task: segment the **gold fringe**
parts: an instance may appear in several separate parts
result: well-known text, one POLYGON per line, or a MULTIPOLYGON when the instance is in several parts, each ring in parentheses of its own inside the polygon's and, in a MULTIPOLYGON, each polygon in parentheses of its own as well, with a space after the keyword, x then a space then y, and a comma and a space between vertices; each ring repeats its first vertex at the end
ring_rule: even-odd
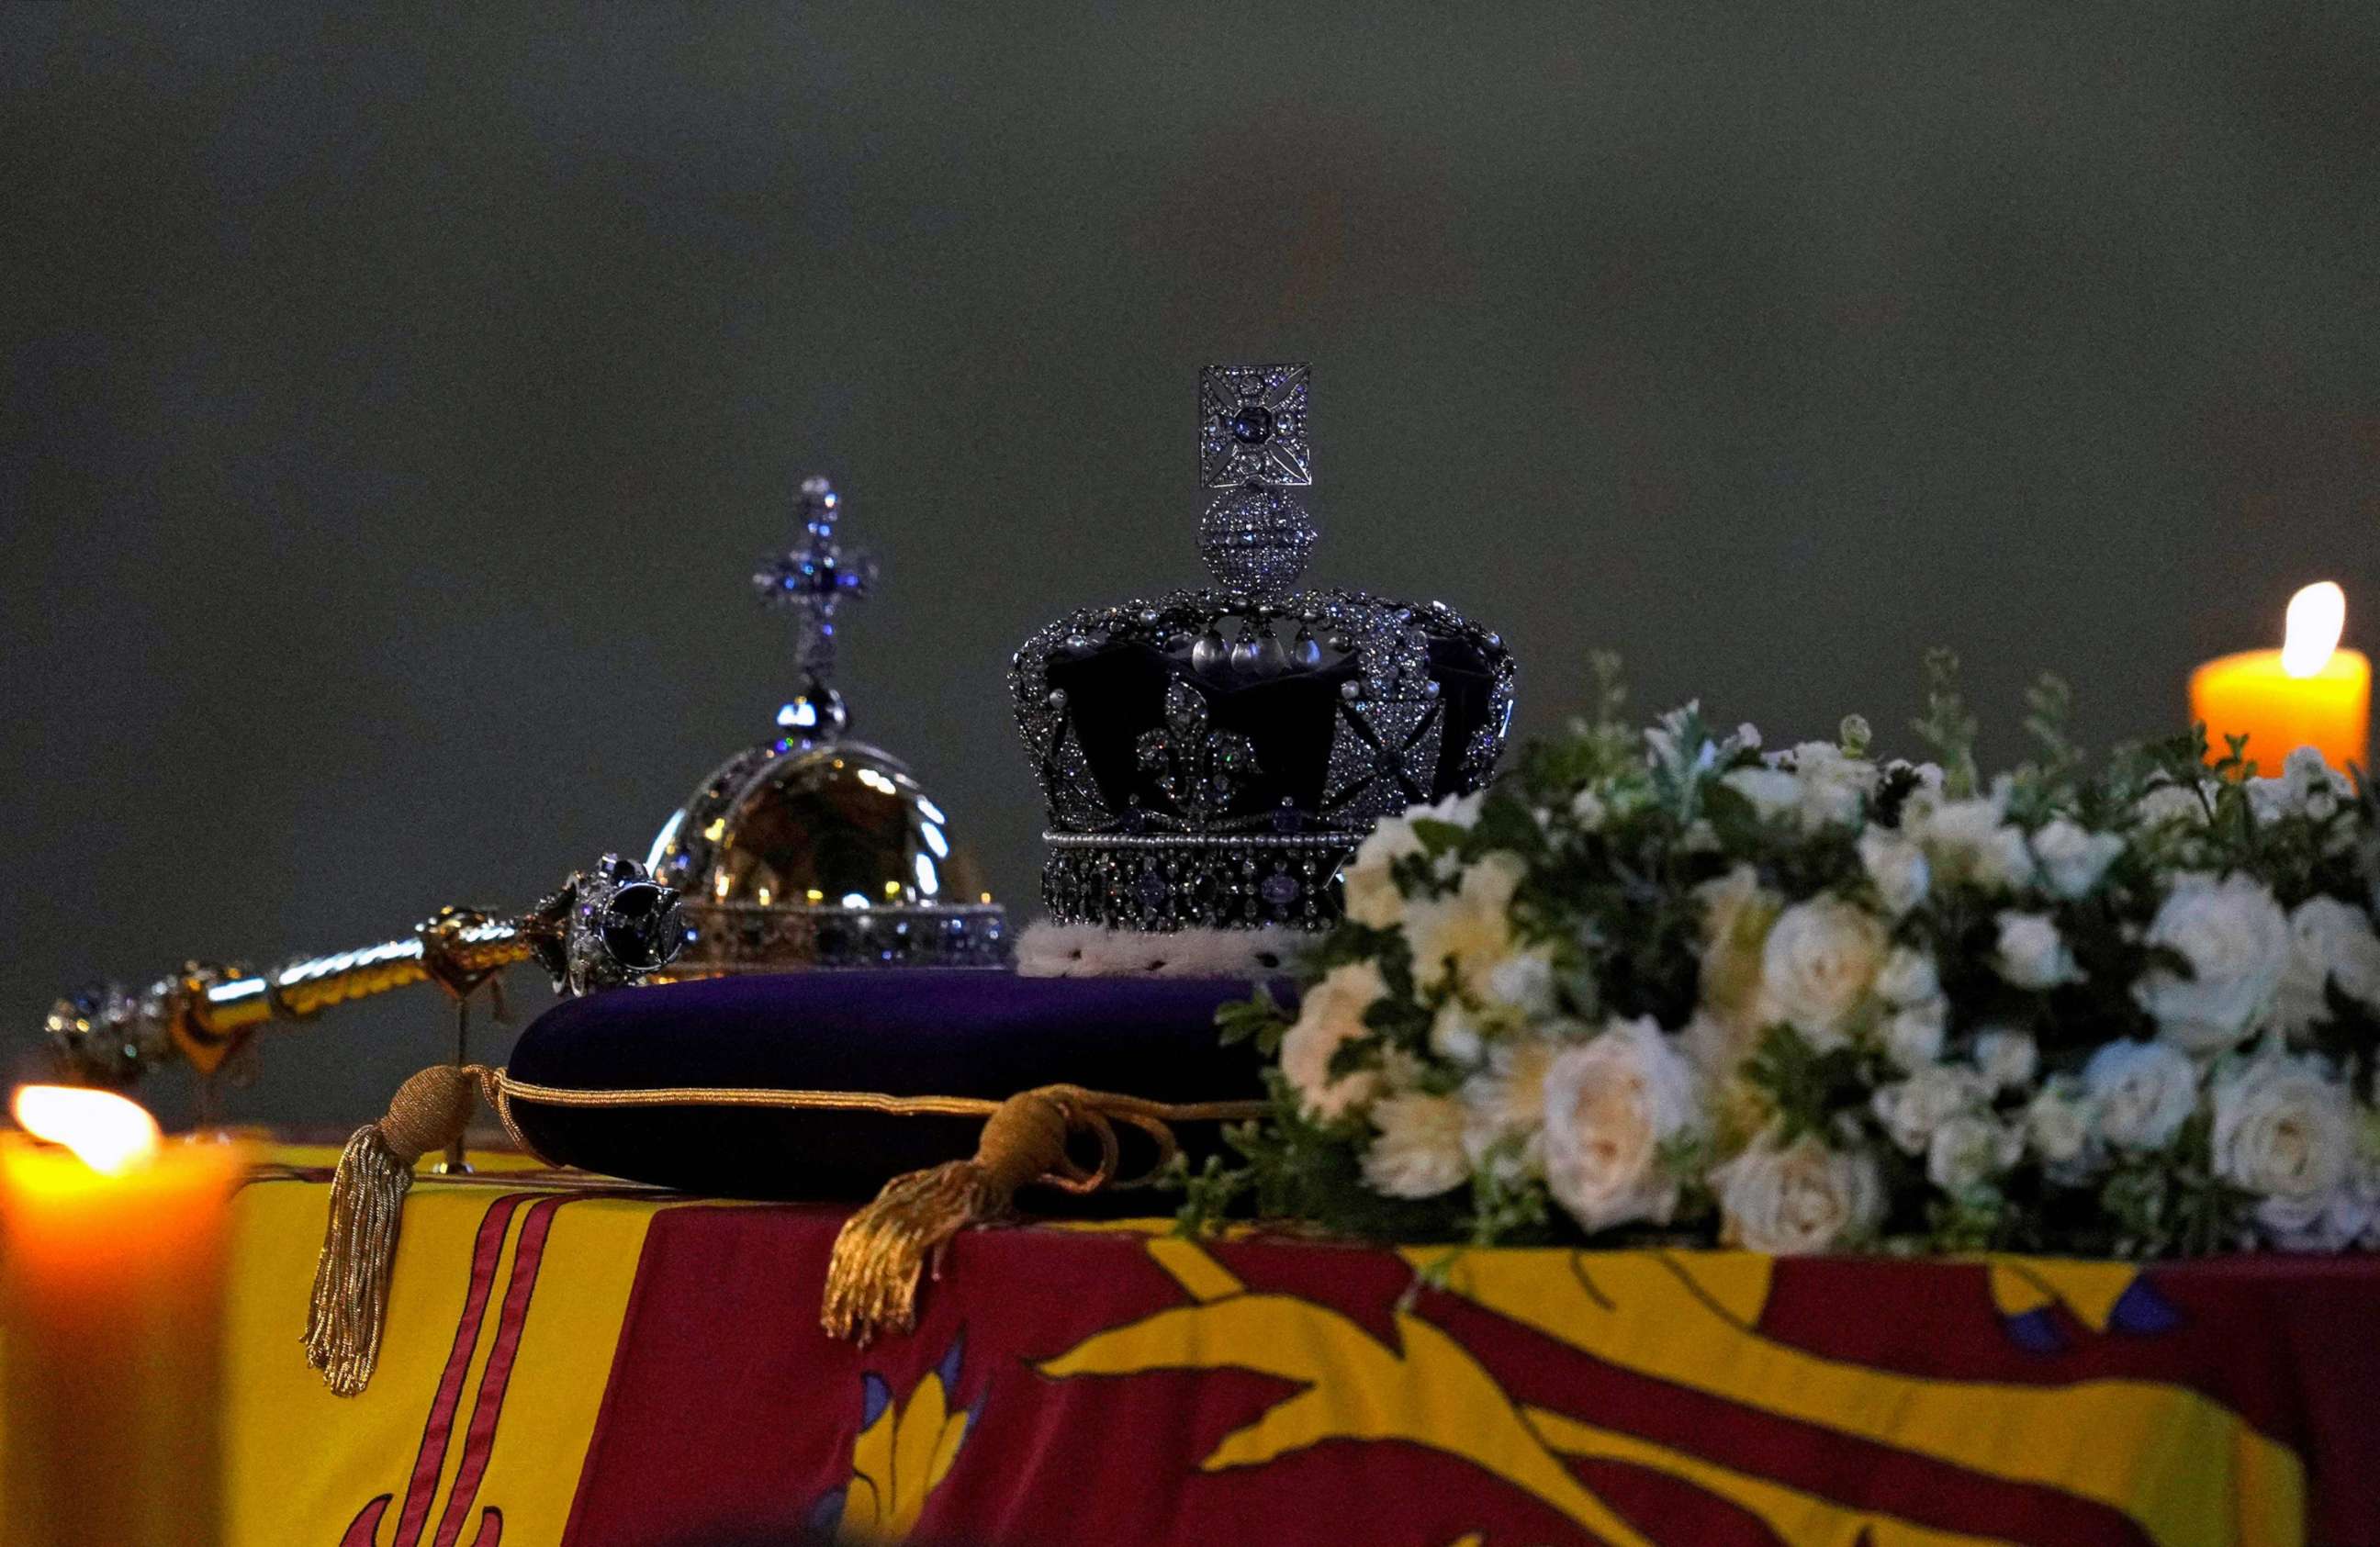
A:
POLYGON ((370 1384, 380 1346, 405 1197, 412 1183, 414 1162, 463 1135, 482 1082, 494 1072, 473 1066, 441 1065, 422 1071, 405 1082, 382 1119, 356 1130, 341 1154, 332 1182, 324 1244, 319 1258, 304 1340, 308 1360, 336 1396, 357 1396, 370 1384))

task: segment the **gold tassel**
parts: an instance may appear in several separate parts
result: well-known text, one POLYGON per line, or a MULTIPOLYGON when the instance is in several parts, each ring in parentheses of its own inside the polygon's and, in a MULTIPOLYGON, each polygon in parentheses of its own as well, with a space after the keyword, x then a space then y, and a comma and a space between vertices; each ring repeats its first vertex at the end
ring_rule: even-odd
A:
POLYGON ((360 1394, 370 1379, 379 1350, 404 1201, 412 1181, 414 1162, 464 1135, 482 1082, 491 1072, 477 1066, 440 1065, 417 1073, 401 1087, 383 1118, 355 1131, 337 1162, 330 1194, 326 1237, 318 1263, 304 1340, 309 1364, 322 1372, 328 1388, 341 1396, 360 1394))
MULTIPOLYGON (((865 1343, 886 1326, 905 1333, 913 1327, 921 1279, 929 1273, 939 1279, 941 1257, 959 1230, 1004 1216, 1020 1187, 1040 1180, 1076 1192, 1091 1192, 1113 1178, 1118 1153, 1116 1136, 1100 1104, 1112 1100, 1073 1086, 1050 1086, 1018 1094, 1002 1104, 988 1118, 975 1157, 892 1178, 875 1200, 845 1221, 830 1254, 821 1323, 830 1335, 865 1343), (1086 1170, 1067 1158, 1066 1139, 1079 1128, 1094 1134, 1102 1151, 1099 1166, 1086 1170)), ((1137 1127, 1156 1127, 1136 1112, 1118 1112, 1137 1127)), ((1164 1131, 1160 1147, 1170 1154, 1172 1135, 1164 1131)))
POLYGON ((589 1091, 514 1082, 501 1069, 442 1064, 407 1081, 383 1118, 355 1132, 336 1166, 304 1342, 309 1360, 336 1395, 356 1395, 369 1384, 379 1350, 404 1202, 417 1160, 463 1135, 478 1095, 486 1098, 516 1144, 533 1154, 513 1120, 514 1104, 589 1108, 712 1106, 987 1118, 976 1156, 895 1178, 841 1229, 832 1251, 821 1320, 830 1335, 866 1341, 880 1329, 913 1327, 919 1287, 959 1230, 1008 1215, 1019 1188, 1037 1183, 1085 1194, 1117 1183, 1120 1122, 1146 1133, 1157 1151, 1152 1176, 1178 1153, 1170 1122, 1248 1120, 1268 1110, 1265 1102, 1240 1100, 1169 1104, 1062 1084, 1029 1090, 998 1103, 978 1097, 892 1095, 867 1092, 689 1087, 589 1091), (1086 1167, 1067 1155, 1068 1141, 1087 1133, 1099 1150, 1096 1164, 1086 1167))

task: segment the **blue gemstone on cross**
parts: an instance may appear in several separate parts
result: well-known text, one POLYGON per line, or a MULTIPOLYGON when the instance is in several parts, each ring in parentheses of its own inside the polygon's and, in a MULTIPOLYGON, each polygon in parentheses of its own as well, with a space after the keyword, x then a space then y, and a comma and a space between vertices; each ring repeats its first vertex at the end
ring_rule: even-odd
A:
POLYGON ((796 628, 796 655, 803 671, 822 680, 834 665, 834 613, 844 599, 866 599, 877 575, 876 561, 863 550, 844 550, 835 537, 840 513, 840 497, 826 478, 813 476, 802 482, 795 510, 803 531, 799 545, 774 558, 753 579, 763 602, 793 609, 796 628))

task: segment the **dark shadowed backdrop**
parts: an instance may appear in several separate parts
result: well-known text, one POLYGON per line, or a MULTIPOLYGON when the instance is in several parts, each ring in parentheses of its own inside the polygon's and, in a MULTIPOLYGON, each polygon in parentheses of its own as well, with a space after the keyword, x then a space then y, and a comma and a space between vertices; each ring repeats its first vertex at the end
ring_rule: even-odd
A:
MULTIPOLYGON (((1057 610, 1195 579, 1194 372, 1208 359, 1313 358, 1322 579, 1451 600, 1504 631, 1524 657, 1522 730, 1554 727, 1580 696, 1591 646, 1623 651, 1641 708, 1690 697, 1787 740, 1861 709, 1902 747, 1925 645, 1956 647, 2003 756, 2035 669, 2069 675, 2096 740, 2178 729, 2186 669, 2210 653, 2274 642, 2292 587, 2328 575, 2350 590, 2350 641, 2380 646, 2380 11, 2247 6, 1714 7, 1568 4, 1536 12, 1371 6, 1334 20, 1298 7, 480 7, 354 18, 318 6, 150 13, 21 4, 1 16, 0 792, 0 1017, 19 1068, 53 992, 73 979, 376 939, 450 900, 519 905, 606 846, 636 851, 700 774, 763 731, 789 680, 782 629, 747 594, 805 470, 832 471, 885 581, 847 631, 844 679, 861 729, 912 761, 1013 906, 1028 904, 1039 816, 1000 685, 1007 651, 1057 610)), ((232 1117, 349 1122, 443 1047, 444 1011, 422 990, 274 1039, 232 1117)))

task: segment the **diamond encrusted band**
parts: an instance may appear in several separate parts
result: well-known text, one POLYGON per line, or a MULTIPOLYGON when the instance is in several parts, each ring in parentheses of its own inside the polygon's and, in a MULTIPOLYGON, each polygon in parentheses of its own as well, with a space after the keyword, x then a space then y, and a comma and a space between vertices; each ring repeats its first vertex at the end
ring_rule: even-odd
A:
POLYGON ((1050 852, 1042 871, 1042 900, 1054 921, 1166 933, 1190 927, 1282 925, 1309 929, 1328 926, 1342 915, 1338 871, 1361 840, 1361 834, 1252 834, 1225 838, 1051 832, 1044 834, 1050 852))
POLYGON ((803 969, 901 966, 1005 969, 1014 963, 1004 909, 997 905, 839 907, 794 907, 735 903, 686 903, 682 906, 689 940, 669 975, 679 978, 803 969))

